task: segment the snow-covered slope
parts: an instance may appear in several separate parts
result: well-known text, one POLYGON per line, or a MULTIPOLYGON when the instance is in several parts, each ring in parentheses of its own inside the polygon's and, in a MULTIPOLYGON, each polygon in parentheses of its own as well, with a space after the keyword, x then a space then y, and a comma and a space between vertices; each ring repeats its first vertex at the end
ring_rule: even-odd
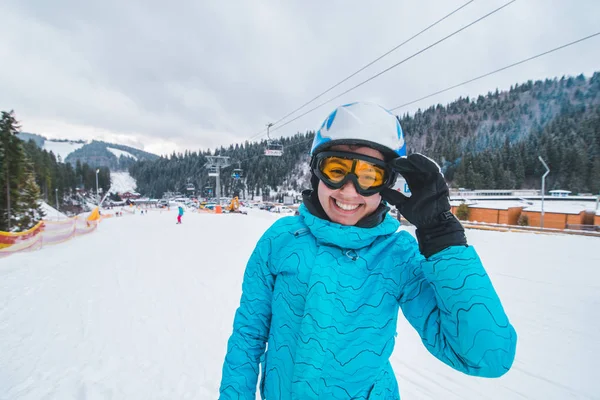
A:
POLYGON ((107 150, 114 154, 117 158, 121 157, 122 156, 132 158, 137 161, 137 157, 128 152, 122 150, 109 147, 107 147, 107 150))
POLYGON ((52 151, 56 157, 60 156, 63 162, 69 154, 85 145, 85 143, 65 142, 57 142, 49 140, 45 140, 43 148, 48 151, 52 151))
POLYGON ((130 191, 136 191, 136 182, 134 178, 127 172, 111 172, 111 191, 114 193, 122 193, 130 191))
MULTIPOLYGON (((169 212, 152 212, 105 220, 94 233, 32 253, 16 254, 0 262, 0 399, 216 399, 227 342, 240 296, 245 264, 258 239, 277 216, 252 209, 250 216, 185 213, 182 225, 176 225, 176 209, 169 212)), ((466 376, 445 366, 427 352, 413 328, 400 316, 396 346, 391 361, 398 378, 404 400, 557 399, 597 399, 600 387, 596 372, 600 351, 600 321, 595 317, 600 299, 600 255, 595 250, 598 238, 520 233, 470 231, 466 234, 479 253, 518 333, 517 357, 512 369, 501 379, 485 379, 466 376)))
POLYGON ((53 207, 49 205, 45 202, 44 201, 40 201, 40 206, 43 211, 44 211, 45 215, 44 219, 47 220, 51 220, 55 221, 58 220, 67 219, 68 217, 64 214, 58 211, 53 207))

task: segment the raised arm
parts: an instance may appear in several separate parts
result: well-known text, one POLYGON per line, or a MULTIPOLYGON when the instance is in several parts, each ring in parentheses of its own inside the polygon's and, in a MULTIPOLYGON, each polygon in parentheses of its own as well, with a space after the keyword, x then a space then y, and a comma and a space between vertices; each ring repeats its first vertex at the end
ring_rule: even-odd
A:
POLYGON ((392 169, 404 177, 411 191, 410 198, 390 189, 382 191, 382 197, 391 204, 395 205, 400 213, 417 228, 418 252, 414 238, 409 235, 407 249, 412 249, 411 266, 403 271, 405 284, 400 297, 400 305, 407 319, 419 333, 427 349, 435 356, 447 364, 467 374, 485 377, 498 377, 507 372, 514 361, 517 336, 506 315, 490 280, 474 248, 468 246, 463 226, 451 212, 448 186, 437 163, 422 154, 415 153, 405 157, 399 157, 390 162, 392 169))
POLYGON ((243 281, 240 305, 235 314, 233 332, 228 341, 227 352, 224 363, 223 368, 219 399, 223 400, 234 399, 243 399, 254 400, 258 378, 260 357, 264 354, 269 332, 271 317, 271 302, 274 283, 274 277, 271 273, 268 263, 270 248, 269 239, 261 238, 250 258, 246 268, 243 281))
POLYGON ((474 248, 461 246, 452 246, 435 254, 428 259, 415 252, 410 270, 406 277, 408 281, 400 297, 400 306, 409 323, 416 329, 428 351, 443 362, 457 370, 470 375, 492 378, 501 376, 509 370, 514 360, 517 338, 515 330, 510 323, 499 298, 474 248))

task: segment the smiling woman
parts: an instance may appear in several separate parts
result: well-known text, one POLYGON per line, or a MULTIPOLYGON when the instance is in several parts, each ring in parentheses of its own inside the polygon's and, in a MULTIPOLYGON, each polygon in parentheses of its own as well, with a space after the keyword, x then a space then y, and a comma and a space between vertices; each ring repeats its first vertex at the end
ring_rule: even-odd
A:
POLYGON ((361 162, 360 156, 363 155, 383 161, 384 157, 382 153, 377 150, 367 147, 359 147, 347 145, 338 145, 330 147, 334 152, 346 152, 346 161, 336 160, 325 161, 320 169, 320 175, 329 179, 320 179, 318 188, 319 196, 319 201, 325 212, 333 222, 345 225, 356 225, 360 220, 374 212, 381 202, 381 196, 374 192, 369 195, 361 195, 362 190, 375 190, 383 188, 385 169, 373 165, 369 168, 365 162, 361 162), (350 159, 354 155, 359 158, 354 160, 350 159), (357 165, 361 165, 362 169, 358 170, 357 165), (350 175, 354 179, 347 179, 350 175))
POLYGON ((220 390, 220 400, 254 398, 259 368, 262 373, 260 388, 262 398, 399 399, 399 390, 390 360, 394 347, 399 309, 418 333, 426 349, 445 364, 468 375, 499 378, 510 369, 515 356, 516 334, 474 248, 467 245, 462 227, 449 211, 447 189, 434 162, 420 155, 406 157, 402 131, 398 119, 380 106, 369 103, 354 103, 339 107, 327 118, 315 136, 312 147, 312 190, 306 191, 297 216, 282 218, 270 227, 259 241, 246 267, 240 304, 235 315, 233 331, 228 342, 220 390), (391 197, 395 168, 405 167, 397 160, 424 162, 422 171, 411 171, 407 178, 415 190, 404 208, 400 200, 394 203, 417 227, 418 244, 407 231, 398 231, 399 222, 388 214, 389 208, 381 199, 391 197))

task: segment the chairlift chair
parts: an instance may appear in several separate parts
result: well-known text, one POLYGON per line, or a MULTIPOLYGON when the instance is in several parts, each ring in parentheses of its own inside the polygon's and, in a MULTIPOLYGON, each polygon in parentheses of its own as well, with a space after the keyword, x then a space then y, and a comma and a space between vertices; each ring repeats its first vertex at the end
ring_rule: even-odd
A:
POLYGON ((267 141, 267 146, 265 150, 265 156, 270 156, 281 157, 283 154, 283 145, 279 143, 276 141, 269 141, 271 140, 267 141))
POLYGON ((237 168, 232 171, 232 178, 236 179, 240 179, 243 175, 243 170, 239 168, 237 168))
POLYGON ((273 123, 269 123, 268 125, 267 123, 267 146, 264 152, 265 156, 270 156, 281 157, 283 154, 283 145, 281 144, 277 141, 272 140, 269 133, 270 131, 270 127, 274 125, 273 123))

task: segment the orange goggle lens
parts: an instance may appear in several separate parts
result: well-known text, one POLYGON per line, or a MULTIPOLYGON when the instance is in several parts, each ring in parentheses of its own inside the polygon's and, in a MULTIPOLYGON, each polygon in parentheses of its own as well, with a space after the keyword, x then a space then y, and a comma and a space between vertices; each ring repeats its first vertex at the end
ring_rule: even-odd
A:
POLYGON ((379 166, 363 160, 355 159, 348 159, 334 156, 330 156, 323 159, 320 164, 319 168, 323 175, 333 183, 338 183, 343 181, 347 175, 352 173, 357 176, 358 183, 362 189, 366 189, 375 188, 381 186, 385 183, 386 175, 386 170, 379 166))

